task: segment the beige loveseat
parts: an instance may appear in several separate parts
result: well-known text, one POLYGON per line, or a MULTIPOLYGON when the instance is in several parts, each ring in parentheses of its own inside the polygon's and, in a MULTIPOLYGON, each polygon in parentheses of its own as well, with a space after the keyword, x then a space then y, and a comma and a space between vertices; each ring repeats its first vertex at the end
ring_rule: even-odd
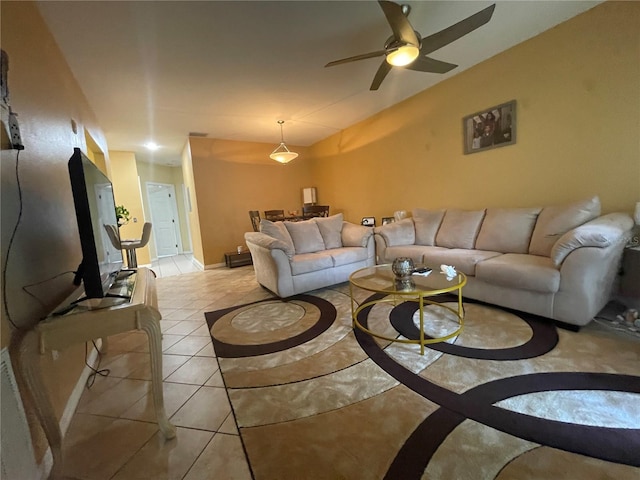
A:
POLYGON ((358 269, 375 264, 375 248, 372 228, 362 226, 343 221, 343 214, 338 214, 324 218, 316 218, 299 222, 273 222, 262 219, 260 225, 260 232, 245 232, 245 241, 251 253, 257 281, 263 286, 279 296, 284 297, 348 281, 349 274, 358 269))
POLYGON ((442 264, 451 265, 468 276, 468 283, 463 289, 463 296, 538 315, 580 327, 590 322, 608 301, 618 272, 621 256, 634 222, 628 214, 612 213, 600 217, 600 202, 598 196, 569 205, 538 208, 492 208, 470 211, 456 209, 440 210, 415 209, 410 218, 375 228, 377 263, 390 263, 397 257, 410 257, 416 262, 439 268, 442 264))

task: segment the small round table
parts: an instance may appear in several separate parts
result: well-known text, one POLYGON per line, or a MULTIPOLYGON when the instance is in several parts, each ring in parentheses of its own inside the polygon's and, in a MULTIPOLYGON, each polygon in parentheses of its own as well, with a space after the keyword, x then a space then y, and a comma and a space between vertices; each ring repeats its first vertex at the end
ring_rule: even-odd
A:
POLYGON ((464 311, 462 301, 462 288, 467 282, 466 276, 459 272, 453 277, 449 278, 434 269, 426 276, 414 274, 407 281, 397 281, 389 263, 360 269, 351 274, 349 278, 353 326, 375 337, 394 342, 420 344, 420 355, 424 355, 424 345, 445 341, 458 335, 463 329, 464 311), (397 304, 398 297, 405 301, 414 301, 419 303, 419 339, 392 338, 376 333, 365 327, 358 320, 359 313, 366 308, 379 303, 390 303, 397 304), (424 304, 437 305, 452 312, 457 316, 459 323, 458 327, 454 332, 442 337, 425 339, 424 324, 424 304), (354 298, 354 288, 358 288, 368 291, 386 295, 358 305, 354 298), (426 298, 457 291, 457 310, 435 300, 426 298))

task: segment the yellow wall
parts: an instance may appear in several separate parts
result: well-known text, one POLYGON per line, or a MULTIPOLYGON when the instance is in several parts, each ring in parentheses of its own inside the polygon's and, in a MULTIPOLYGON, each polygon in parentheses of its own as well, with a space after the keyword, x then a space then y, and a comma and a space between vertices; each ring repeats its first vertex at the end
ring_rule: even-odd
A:
MULTIPOLYGON (((82 258, 67 164, 75 146, 87 151, 84 132, 88 132, 102 152, 107 152, 106 141, 86 100, 33 2, 6 2, 1 2, 1 45, 9 57, 8 82, 12 109, 18 113, 22 137, 25 148, 18 157, 15 150, 1 151, 1 209, 2 262, 4 268, 9 241, 17 221, 20 208, 15 169, 18 160, 22 199, 22 214, 7 263, 7 280, 2 286, 7 289, 8 308, 12 320, 20 329, 28 328, 48 313, 74 289, 72 284, 73 274, 82 258), (22 291, 28 285, 28 289, 38 300, 22 291), (76 134, 72 128, 72 119, 77 123, 76 134)), ((81 344, 63 351, 54 359, 50 354, 41 356, 43 375, 56 413, 60 416, 84 367, 85 346, 81 344)), ((41 458, 47 446, 46 441, 31 412, 30 419, 37 457, 41 458)), ((2 312, 2 347, 16 337, 3 307, 2 312)))
MULTIPOLYGON (((134 153, 130 152, 114 151, 110 151, 110 155, 112 167, 112 179, 114 190, 116 205, 123 205, 130 211, 130 219, 129 223, 120 227, 120 235, 121 239, 138 239, 141 237, 143 225, 146 220, 143 207, 138 175, 136 159, 134 153)), ((136 251, 138 265, 145 265, 151 263, 151 259, 148 245, 136 251)))
MULTIPOLYGON (((302 210, 302 188, 310 186, 312 181, 310 160, 307 154, 307 149, 289 145, 291 149, 298 152, 301 156, 284 166, 267 157, 275 146, 271 144, 231 141, 192 137, 190 142, 195 191, 197 195, 198 219, 200 225, 204 265, 209 266, 224 262, 224 252, 234 251, 238 245, 244 245, 244 233, 252 230, 248 210, 260 210, 281 209, 287 211, 302 210)), ((318 191, 319 201, 323 201, 322 191, 318 191)))
POLYGON ((595 8, 421 93, 404 102, 312 146, 309 153, 313 158, 313 178, 325 202, 344 212, 347 219, 358 222, 362 216, 389 217, 395 210, 419 207, 478 207, 547 205, 576 200, 596 194, 600 196, 604 211, 632 211, 640 196, 640 2, 607 2, 595 8), (517 100, 517 144, 468 155, 463 154, 462 117, 513 99, 517 100))

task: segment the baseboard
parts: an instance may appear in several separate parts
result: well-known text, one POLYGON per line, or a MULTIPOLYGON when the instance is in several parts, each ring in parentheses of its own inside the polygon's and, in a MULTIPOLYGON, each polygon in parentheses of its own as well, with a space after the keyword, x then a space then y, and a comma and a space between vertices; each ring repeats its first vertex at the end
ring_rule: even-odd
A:
POLYGON ((205 266, 204 269, 204 270, 208 270, 220 268, 225 267, 226 265, 223 261, 222 263, 210 264, 205 266))

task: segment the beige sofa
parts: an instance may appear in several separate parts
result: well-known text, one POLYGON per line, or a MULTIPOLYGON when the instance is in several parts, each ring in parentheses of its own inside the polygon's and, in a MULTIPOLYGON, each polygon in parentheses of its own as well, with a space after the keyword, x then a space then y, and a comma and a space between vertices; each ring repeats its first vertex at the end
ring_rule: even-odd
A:
POLYGON ((375 264, 375 246, 372 228, 360 226, 344 221, 342 213, 324 218, 319 217, 299 222, 272 222, 262 219, 259 232, 245 232, 245 241, 251 253, 257 281, 263 286, 282 298, 347 281, 350 274, 357 269, 375 264))
POLYGON ((390 263, 397 257, 410 257, 416 262, 439 268, 442 264, 451 265, 468 276, 468 281, 462 293, 466 297, 538 315, 576 326, 581 326, 589 323, 608 301, 615 281, 624 247, 631 233, 633 221, 628 214, 616 213, 600 216, 600 202, 598 196, 569 205, 538 208, 494 208, 472 211, 454 209, 442 210, 415 209, 411 218, 375 228, 377 263, 390 263))

